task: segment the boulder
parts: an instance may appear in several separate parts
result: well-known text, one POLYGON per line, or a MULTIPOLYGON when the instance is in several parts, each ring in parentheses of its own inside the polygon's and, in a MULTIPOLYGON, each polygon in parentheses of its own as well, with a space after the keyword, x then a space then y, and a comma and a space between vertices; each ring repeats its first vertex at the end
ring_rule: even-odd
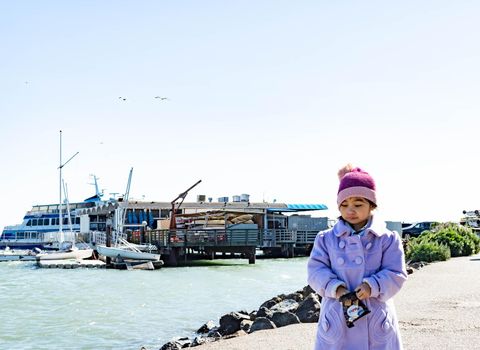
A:
POLYGON ((309 286, 311 285, 307 285, 303 288, 302 293, 303 295, 303 299, 307 298, 311 293, 315 293, 315 291, 309 286))
POLYGON ((250 315, 237 312, 233 312, 220 317, 220 326, 218 330, 223 336, 235 333, 241 329, 240 325, 243 320, 250 320, 250 315))
POLYGON ((205 334, 211 331, 215 326, 214 322, 211 320, 210 320, 199 328, 196 332, 196 333, 201 334, 205 334))
POLYGON ((292 299, 296 301, 297 302, 301 302, 304 298, 303 293, 302 291, 298 291, 293 293, 292 293, 285 296, 285 300, 292 299))
POLYGON ((295 313, 299 320, 303 323, 311 323, 318 322, 320 311, 320 306, 321 306, 318 294, 312 292, 304 301, 300 303, 295 313))
POLYGON ((298 307, 299 307, 299 303, 293 299, 286 299, 276 304, 270 308, 270 311, 275 312, 295 312, 298 307))
POLYGON ((255 319, 260 317, 264 317, 269 318, 272 316, 272 313, 269 308, 264 307, 260 307, 256 314, 256 318, 255 319))
POLYGON ((250 328, 253 323, 253 321, 249 320, 243 320, 240 325, 241 329, 242 330, 247 333, 249 332, 250 328))
POLYGON ((279 312, 274 312, 271 318, 271 319, 277 328, 286 326, 292 324, 300 323, 300 321, 298 317, 293 313, 286 311, 277 311, 279 312))
POLYGON ((261 305, 259 309, 263 307, 269 309, 275 305, 283 300, 281 297, 282 296, 276 296, 266 301, 262 304, 261 305))
POLYGON ((182 349, 182 345, 181 344, 176 342, 177 341, 170 341, 162 346, 159 350, 178 350, 182 349))
POLYGON ((250 327, 249 333, 252 333, 259 330, 269 329, 273 329, 276 328, 275 324, 270 320, 264 317, 257 317, 256 319, 250 327))

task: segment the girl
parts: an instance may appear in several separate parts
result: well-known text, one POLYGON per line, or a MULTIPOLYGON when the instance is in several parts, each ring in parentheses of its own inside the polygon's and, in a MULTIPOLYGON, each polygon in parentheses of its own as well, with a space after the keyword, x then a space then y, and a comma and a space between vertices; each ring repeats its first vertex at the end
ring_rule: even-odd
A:
POLYGON ((374 179, 364 170, 347 165, 339 171, 340 183, 337 196, 337 203, 341 216, 334 227, 318 234, 308 262, 308 283, 322 298, 321 308, 317 331, 315 350, 326 349, 351 350, 379 350, 402 349, 397 318, 392 298, 401 288, 407 277, 401 240, 398 234, 387 229, 385 223, 375 218, 373 212, 376 207, 376 191, 374 179), (357 320, 352 328, 347 327, 342 305, 339 300, 342 295, 354 291, 371 312, 367 315, 357 320))

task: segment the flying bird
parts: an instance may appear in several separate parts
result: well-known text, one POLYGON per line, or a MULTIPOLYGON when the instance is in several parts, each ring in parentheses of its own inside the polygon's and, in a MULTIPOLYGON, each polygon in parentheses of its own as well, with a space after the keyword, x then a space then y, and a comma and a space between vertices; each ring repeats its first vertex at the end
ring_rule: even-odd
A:
POLYGON ((169 100, 170 99, 166 97, 156 96, 155 95, 155 99, 165 100, 169 100))
POLYGON ((117 98, 124 101, 126 101, 126 98, 120 96, 120 97, 117 98))

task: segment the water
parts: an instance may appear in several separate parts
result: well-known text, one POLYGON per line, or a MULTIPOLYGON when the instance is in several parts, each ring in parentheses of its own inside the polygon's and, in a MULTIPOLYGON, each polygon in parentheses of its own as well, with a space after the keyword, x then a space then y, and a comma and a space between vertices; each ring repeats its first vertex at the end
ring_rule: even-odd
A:
POLYGON ((84 269, 65 270, 61 269, 41 269, 36 267, 35 263, 17 262, 0 263, 0 303, 2 319, 0 326, 0 349, 140 349, 142 345, 150 349, 157 349, 166 342, 177 336, 190 336, 205 322, 212 319, 218 324, 219 317, 228 312, 242 310, 252 311, 266 300, 278 294, 292 292, 306 286, 306 258, 257 260, 255 265, 249 265, 247 260, 215 260, 199 266, 168 268, 152 271, 135 271, 84 269))

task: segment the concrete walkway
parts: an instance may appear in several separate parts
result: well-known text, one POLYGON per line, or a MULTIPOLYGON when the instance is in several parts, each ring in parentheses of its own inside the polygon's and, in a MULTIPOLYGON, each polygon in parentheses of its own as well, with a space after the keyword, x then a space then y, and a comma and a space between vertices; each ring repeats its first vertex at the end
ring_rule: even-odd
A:
MULTIPOLYGON (((448 261, 430 264, 410 275, 403 288, 395 298, 395 303, 400 322, 401 332, 405 350, 472 349, 480 349, 480 255, 472 257, 453 258, 448 261)), ((271 330, 261 331, 231 339, 223 340, 197 347, 200 350, 265 350, 269 349, 282 350, 313 350, 316 324, 299 324, 271 330)))

